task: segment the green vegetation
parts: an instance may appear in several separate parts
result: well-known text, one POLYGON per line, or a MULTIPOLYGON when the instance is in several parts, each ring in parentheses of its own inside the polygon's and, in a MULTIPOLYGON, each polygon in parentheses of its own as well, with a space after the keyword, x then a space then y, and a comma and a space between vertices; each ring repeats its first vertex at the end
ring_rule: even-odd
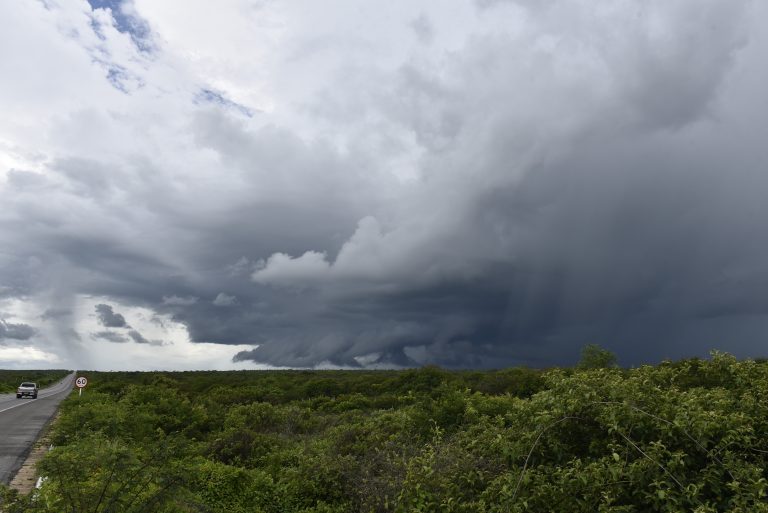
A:
POLYGON ((452 372, 433 367, 403 371, 328 371, 137 373, 87 373, 89 387, 80 399, 74 394, 62 404, 62 414, 53 431, 54 448, 38 466, 48 480, 31 498, 4 491, 4 512, 323 512, 613 512, 768 512, 768 364, 714 353, 710 360, 692 359, 627 370, 617 368, 532 370, 520 368, 485 372, 452 372))
POLYGON ((42 388, 54 383, 67 375, 71 371, 57 369, 55 370, 0 370, 0 393, 6 393, 15 392, 20 383, 27 381, 35 382, 42 388))
POLYGON ((588 344, 582 348, 580 361, 577 365, 577 368, 582 369, 589 369, 610 368, 617 367, 617 359, 615 354, 595 344, 588 344))

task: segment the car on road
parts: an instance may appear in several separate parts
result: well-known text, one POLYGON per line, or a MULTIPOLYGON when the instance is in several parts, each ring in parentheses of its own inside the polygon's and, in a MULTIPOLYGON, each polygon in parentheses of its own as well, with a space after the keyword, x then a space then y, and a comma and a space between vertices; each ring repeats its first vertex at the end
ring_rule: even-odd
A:
POLYGON ((17 389, 16 397, 20 399, 25 396, 28 396, 34 399, 38 398, 38 392, 39 388, 37 384, 33 382, 23 382, 17 389))

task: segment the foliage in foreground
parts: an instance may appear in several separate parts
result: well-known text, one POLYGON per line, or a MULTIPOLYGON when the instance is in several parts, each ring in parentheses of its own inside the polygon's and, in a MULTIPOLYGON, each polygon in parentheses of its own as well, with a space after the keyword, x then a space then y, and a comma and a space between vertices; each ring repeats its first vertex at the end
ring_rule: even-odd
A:
POLYGON ((397 372, 89 373, 92 386, 81 398, 69 397, 54 431, 55 448, 39 465, 47 479, 41 490, 26 498, 4 491, 4 511, 11 512, 355 512, 669 512, 768 512, 766 470, 768 462, 768 365, 715 353, 710 361, 694 359, 628 370, 608 369, 534 371, 520 368, 494 372, 449 372, 434 368, 397 372))

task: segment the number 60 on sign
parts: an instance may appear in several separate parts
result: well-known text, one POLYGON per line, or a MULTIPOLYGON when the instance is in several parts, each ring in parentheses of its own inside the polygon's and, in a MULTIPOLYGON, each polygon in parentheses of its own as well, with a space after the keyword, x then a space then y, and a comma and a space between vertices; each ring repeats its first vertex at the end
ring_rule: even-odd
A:
POLYGON ((75 384, 78 388, 79 390, 79 394, 77 395, 81 396, 83 388, 87 385, 87 380, 86 378, 81 376, 76 379, 75 384))

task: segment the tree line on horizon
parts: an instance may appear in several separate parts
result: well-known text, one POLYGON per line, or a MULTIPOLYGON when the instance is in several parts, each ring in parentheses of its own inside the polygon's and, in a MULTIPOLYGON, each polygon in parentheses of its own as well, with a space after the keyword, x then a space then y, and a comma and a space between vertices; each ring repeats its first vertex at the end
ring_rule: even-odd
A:
POLYGON ((68 375, 71 371, 60 369, 30 370, 10 370, 0 369, 0 393, 9 393, 14 392, 21 383, 26 381, 35 382, 41 387, 46 387, 58 381, 68 375))

